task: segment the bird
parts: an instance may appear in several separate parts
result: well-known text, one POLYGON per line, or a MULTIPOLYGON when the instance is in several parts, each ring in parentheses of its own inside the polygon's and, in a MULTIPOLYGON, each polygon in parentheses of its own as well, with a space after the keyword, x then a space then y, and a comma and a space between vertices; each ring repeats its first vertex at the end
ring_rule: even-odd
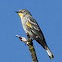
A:
POLYGON ((25 32, 28 37, 29 34, 30 38, 31 38, 37 41, 46 51, 50 59, 54 58, 54 56, 49 48, 47 44, 44 36, 43 33, 38 24, 29 11, 25 9, 21 9, 21 10, 15 12, 18 13, 19 17, 20 15, 22 25, 25 32))

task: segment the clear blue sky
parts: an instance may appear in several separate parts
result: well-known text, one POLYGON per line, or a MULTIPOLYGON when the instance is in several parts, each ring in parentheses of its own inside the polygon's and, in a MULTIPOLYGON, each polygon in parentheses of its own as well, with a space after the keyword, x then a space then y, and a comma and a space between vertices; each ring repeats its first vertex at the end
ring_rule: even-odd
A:
POLYGON ((50 60, 45 50, 35 41, 34 42, 33 41, 34 45, 38 59, 39 62, 62 62, 62 0, 0 0, 0 62, 32 62, 32 59, 30 53, 28 49, 28 46, 24 46, 26 45, 22 42, 20 42, 20 40, 15 36, 18 35, 26 37, 25 33, 22 27, 20 18, 19 18, 18 14, 17 14, 13 11, 17 11, 21 9, 25 9, 29 10, 34 18, 35 18, 43 32, 47 43, 50 49, 54 55, 55 57, 54 59, 50 60))

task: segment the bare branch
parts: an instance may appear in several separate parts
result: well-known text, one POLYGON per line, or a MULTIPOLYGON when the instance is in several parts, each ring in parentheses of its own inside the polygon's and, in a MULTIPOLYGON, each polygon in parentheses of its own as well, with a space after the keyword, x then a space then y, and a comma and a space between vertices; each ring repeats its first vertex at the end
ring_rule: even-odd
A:
POLYGON ((34 62, 38 62, 37 57, 35 51, 32 40, 33 39, 29 38, 28 39, 27 41, 25 37, 21 37, 17 35, 15 36, 17 37, 26 44, 27 44, 31 53, 31 54, 33 61, 34 62))

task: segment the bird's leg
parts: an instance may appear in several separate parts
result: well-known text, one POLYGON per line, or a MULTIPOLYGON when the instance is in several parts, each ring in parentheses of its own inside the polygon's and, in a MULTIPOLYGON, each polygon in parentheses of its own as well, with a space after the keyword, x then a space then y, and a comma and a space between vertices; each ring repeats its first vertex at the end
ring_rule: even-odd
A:
POLYGON ((27 37, 27 42, 28 40, 27 44, 29 45, 32 41, 32 40, 29 35, 30 34, 26 33, 27 37))
POLYGON ((27 38, 30 38, 29 34, 27 33, 26 32, 27 38))

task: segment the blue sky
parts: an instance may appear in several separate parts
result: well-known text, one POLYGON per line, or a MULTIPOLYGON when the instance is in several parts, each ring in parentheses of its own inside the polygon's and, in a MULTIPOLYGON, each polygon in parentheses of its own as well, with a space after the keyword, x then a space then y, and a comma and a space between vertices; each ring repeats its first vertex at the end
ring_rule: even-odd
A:
POLYGON ((0 0, 0 62, 32 62, 32 59, 27 45, 26 47, 25 45, 22 41, 21 43, 20 41, 16 36, 16 35, 20 35, 21 36, 26 37, 24 30, 23 30, 20 18, 14 11, 17 11, 21 9, 26 9, 30 11, 32 15, 38 23, 45 37, 47 43, 50 49, 54 55, 55 57, 54 59, 50 60, 45 50, 35 41, 33 41, 37 56, 38 60, 38 62, 61 62, 62 60, 62 0, 29 0, 31 1, 27 0, 0 0))

